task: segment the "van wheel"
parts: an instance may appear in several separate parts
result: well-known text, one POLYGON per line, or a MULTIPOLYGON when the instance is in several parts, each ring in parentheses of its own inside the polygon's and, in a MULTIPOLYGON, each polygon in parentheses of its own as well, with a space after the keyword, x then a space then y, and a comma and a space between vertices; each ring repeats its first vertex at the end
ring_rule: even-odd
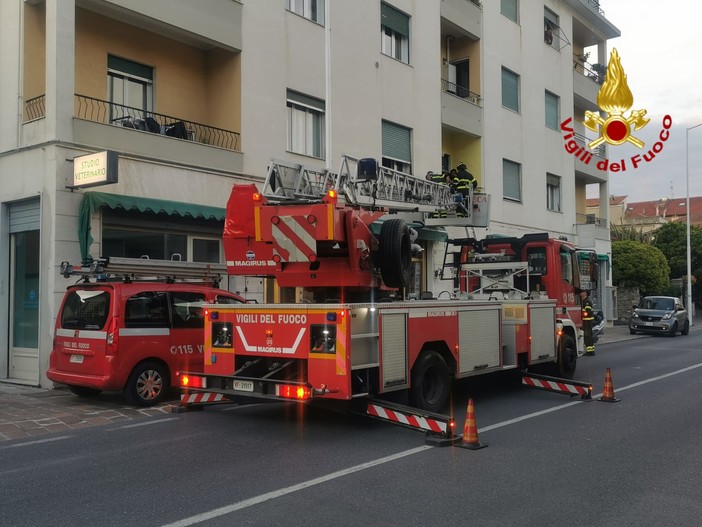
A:
POLYGON ((383 221, 379 237, 380 265, 381 277, 386 286, 392 288, 401 288, 408 285, 411 267, 411 244, 409 227, 403 219, 394 218, 383 221))
POLYGON ((412 370, 410 393, 411 404, 418 408, 434 412, 439 412, 445 408, 449 401, 451 380, 449 369, 444 359, 439 353, 432 351, 422 355, 412 370))
POLYGON ((74 394, 81 397, 91 397, 99 395, 101 392, 101 390, 93 388, 82 386, 69 385, 68 389, 74 394))
POLYGON ((165 368, 160 364, 153 362, 146 362, 137 365, 131 374, 124 389, 124 395, 127 401, 131 404, 139 406, 152 406, 159 403, 164 399, 169 386, 169 378, 165 368))

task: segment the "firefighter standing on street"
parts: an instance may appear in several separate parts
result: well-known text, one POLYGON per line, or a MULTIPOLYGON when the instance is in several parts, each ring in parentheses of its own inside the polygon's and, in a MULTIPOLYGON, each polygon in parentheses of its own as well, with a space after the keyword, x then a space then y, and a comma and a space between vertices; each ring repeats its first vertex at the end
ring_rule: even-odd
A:
POLYGON ((580 294, 582 310, 582 316, 584 337, 585 351, 585 355, 595 355, 595 346, 593 336, 594 309, 587 290, 581 290, 580 294))

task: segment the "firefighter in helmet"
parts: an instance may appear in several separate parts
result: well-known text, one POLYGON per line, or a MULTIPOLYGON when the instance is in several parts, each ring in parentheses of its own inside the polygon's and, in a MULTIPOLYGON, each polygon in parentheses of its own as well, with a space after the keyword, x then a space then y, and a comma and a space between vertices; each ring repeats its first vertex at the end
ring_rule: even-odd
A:
POLYGON ((457 176, 456 187, 457 191, 461 193, 464 197, 468 196, 471 189, 475 189, 477 186, 477 181, 473 175, 469 172, 467 170, 465 163, 460 163, 457 167, 457 176))
POLYGON ((594 309, 590 299, 588 290, 580 290, 580 295, 582 311, 583 331, 584 335, 585 353, 587 355, 595 355, 595 345, 593 337, 594 309))

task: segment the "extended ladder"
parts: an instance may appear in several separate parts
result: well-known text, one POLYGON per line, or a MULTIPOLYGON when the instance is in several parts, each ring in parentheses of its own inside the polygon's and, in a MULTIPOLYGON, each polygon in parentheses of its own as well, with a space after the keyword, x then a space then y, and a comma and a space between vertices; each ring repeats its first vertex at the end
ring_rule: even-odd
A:
POLYGON ((276 203, 312 202, 321 200, 329 190, 336 190, 348 204, 373 208, 386 208, 393 211, 420 212, 425 225, 464 226, 486 226, 489 218, 489 195, 471 192, 464 201, 462 196, 451 191, 447 185, 423 179, 378 165, 373 159, 359 159, 343 154, 339 171, 335 173, 328 170, 311 168, 301 164, 273 159, 269 165, 262 193, 270 201, 276 203))

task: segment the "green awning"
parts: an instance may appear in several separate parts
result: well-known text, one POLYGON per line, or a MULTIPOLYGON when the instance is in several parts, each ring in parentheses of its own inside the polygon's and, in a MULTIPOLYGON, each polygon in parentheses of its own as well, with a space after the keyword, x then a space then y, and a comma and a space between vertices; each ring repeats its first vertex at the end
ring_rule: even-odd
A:
POLYGON ((93 241, 90 230, 91 215, 102 207, 106 207, 111 209, 136 210, 140 212, 150 212, 156 214, 162 213, 184 217, 211 219, 222 221, 225 217, 225 209, 223 208, 190 203, 149 198, 121 195, 99 192, 85 192, 79 208, 78 233, 82 263, 90 263, 89 248, 93 241))
POLYGON ((600 261, 609 261, 609 256, 606 254, 597 254, 597 259, 600 261))
MULTIPOLYGON (((433 241, 437 241, 442 242, 448 240, 448 235, 446 231, 424 226, 418 224, 410 223, 409 225, 418 231, 418 240, 433 241)), ((380 232, 382 224, 385 219, 381 218, 370 225, 370 229, 373 234, 378 235, 380 232)))

